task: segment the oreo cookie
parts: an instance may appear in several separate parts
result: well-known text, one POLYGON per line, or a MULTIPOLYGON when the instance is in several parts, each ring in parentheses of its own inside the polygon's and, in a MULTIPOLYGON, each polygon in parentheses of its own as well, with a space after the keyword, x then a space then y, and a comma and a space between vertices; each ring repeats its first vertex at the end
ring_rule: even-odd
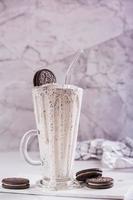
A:
POLYGON ((97 185, 87 184, 87 187, 93 189, 108 189, 113 187, 113 184, 101 185, 97 185))
POLYGON ((4 178, 2 181, 2 187, 6 189, 26 189, 30 187, 30 184, 28 179, 24 178, 18 178, 14 177, 12 178, 4 178))
POLYGON ((102 170, 101 170, 98 168, 92 168, 88 169, 82 170, 76 173, 76 180, 84 182, 88 179, 100 177, 102 176, 102 170))
POLYGON ((113 184, 114 180, 110 177, 100 177, 96 178, 88 179, 86 181, 86 186, 93 189, 107 189, 113 187, 113 184))
POLYGON ((52 71, 51 71, 47 69, 43 69, 38 71, 37 71, 34 76, 33 81, 33 85, 36 86, 40 86, 45 84, 56 83, 56 78, 52 71))

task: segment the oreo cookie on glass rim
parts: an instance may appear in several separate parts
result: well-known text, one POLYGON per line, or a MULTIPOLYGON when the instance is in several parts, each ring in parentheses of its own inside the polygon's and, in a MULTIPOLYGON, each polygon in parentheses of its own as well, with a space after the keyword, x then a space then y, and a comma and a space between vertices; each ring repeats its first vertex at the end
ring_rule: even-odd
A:
POLYGON ((42 70, 38 70, 35 74, 33 78, 33 85, 36 86, 40 86, 45 84, 56 83, 56 78, 53 72, 48 69, 40 69, 42 70))
POLYGON ((92 178, 101 177, 102 175, 102 170, 98 168, 89 168, 91 169, 87 169, 79 171, 76 173, 76 180, 84 182, 88 179, 92 178))
POLYGON ((112 179, 114 178, 108 177, 96 177, 98 178, 94 178, 88 179, 86 181, 86 185, 88 188, 97 189, 107 189, 113 187, 114 180, 112 179))

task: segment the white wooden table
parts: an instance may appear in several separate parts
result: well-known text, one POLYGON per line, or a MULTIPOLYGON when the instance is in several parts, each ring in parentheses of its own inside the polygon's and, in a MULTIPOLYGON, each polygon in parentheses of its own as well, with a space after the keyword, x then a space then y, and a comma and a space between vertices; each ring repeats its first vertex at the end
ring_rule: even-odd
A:
MULTIPOLYGON (((27 177, 31 180, 33 177, 37 177, 38 180, 41 176, 41 172, 40 167, 36 167, 28 165, 23 159, 20 155, 19 153, 0 153, 0 180, 5 177, 9 177, 18 176, 27 177)), ((75 161, 75 171, 76 171, 87 168, 95 167, 99 167, 103 168, 103 172, 105 176, 110 176, 114 178, 117 182, 114 187, 112 191, 114 191, 109 193, 116 193, 121 195, 122 196, 127 191, 129 187, 133 186, 133 169, 127 170, 112 170, 105 168, 101 166, 100 162, 96 161, 75 161), (123 183, 123 180, 127 182, 123 183), (117 191, 115 191, 115 188, 116 188, 117 191), (120 183, 120 188, 119 186, 120 183)), ((59 199, 68 200, 73 200, 78 198, 70 197, 49 196, 34 195, 24 194, 18 194, 3 192, 0 189, 0 200, 28 200, 44 200, 42 199, 49 200, 61 200, 59 199)), ((103 197, 101 198, 100 197, 97 199, 101 200, 101 199, 105 199, 106 195, 110 189, 108 190, 104 190, 100 191, 103 197)), ((96 194, 97 192, 96 190, 92 189, 91 190, 92 194, 96 194)), ((93 200, 98 198, 90 198, 88 194, 87 198, 93 200)), ((80 196, 80 200, 86 199, 84 197, 80 196)), ((85 192, 83 192, 85 195, 86 190, 88 193, 87 189, 87 187, 85 192)))

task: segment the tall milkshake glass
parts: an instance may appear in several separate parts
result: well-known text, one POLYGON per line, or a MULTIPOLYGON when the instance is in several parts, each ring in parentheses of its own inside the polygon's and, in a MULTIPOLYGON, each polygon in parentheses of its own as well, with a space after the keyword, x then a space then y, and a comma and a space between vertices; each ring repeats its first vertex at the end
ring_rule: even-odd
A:
POLYGON ((58 190, 59 189, 68 188, 71 183, 73 179, 72 173, 74 157, 78 131, 79 121, 81 108, 82 96, 82 89, 73 85, 46 84, 38 87, 34 87, 32 92, 33 96, 34 110, 36 122, 37 130, 31 130, 26 133, 23 137, 21 141, 21 151, 26 159, 30 164, 37 165, 42 164, 42 178, 40 184, 45 188, 58 190), (38 136, 40 155, 41 161, 34 161, 28 156, 27 150, 28 140, 34 135, 38 136))

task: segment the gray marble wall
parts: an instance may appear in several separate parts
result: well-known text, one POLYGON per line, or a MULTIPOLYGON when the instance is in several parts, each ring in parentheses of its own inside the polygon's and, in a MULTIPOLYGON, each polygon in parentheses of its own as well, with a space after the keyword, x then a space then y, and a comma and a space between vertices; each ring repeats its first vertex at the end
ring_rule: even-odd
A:
POLYGON ((84 94, 78 139, 81 140, 98 137, 103 137, 114 140, 119 139, 127 135, 132 137, 133 127, 133 58, 132 54, 133 50, 133 0, 113 0, 109 1, 105 0, 34 0, 1 0, 0 3, 0 151, 13 150, 17 150, 22 136, 27 129, 35 128, 35 124, 31 94, 32 84, 32 78, 35 71, 43 67, 46 67, 54 71, 59 82, 63 82, 67 68, 72 58, 75 51, 80 48, 84 49, 84 53, 74 67, 69 82, 78 85, 84 88, 84 94))

